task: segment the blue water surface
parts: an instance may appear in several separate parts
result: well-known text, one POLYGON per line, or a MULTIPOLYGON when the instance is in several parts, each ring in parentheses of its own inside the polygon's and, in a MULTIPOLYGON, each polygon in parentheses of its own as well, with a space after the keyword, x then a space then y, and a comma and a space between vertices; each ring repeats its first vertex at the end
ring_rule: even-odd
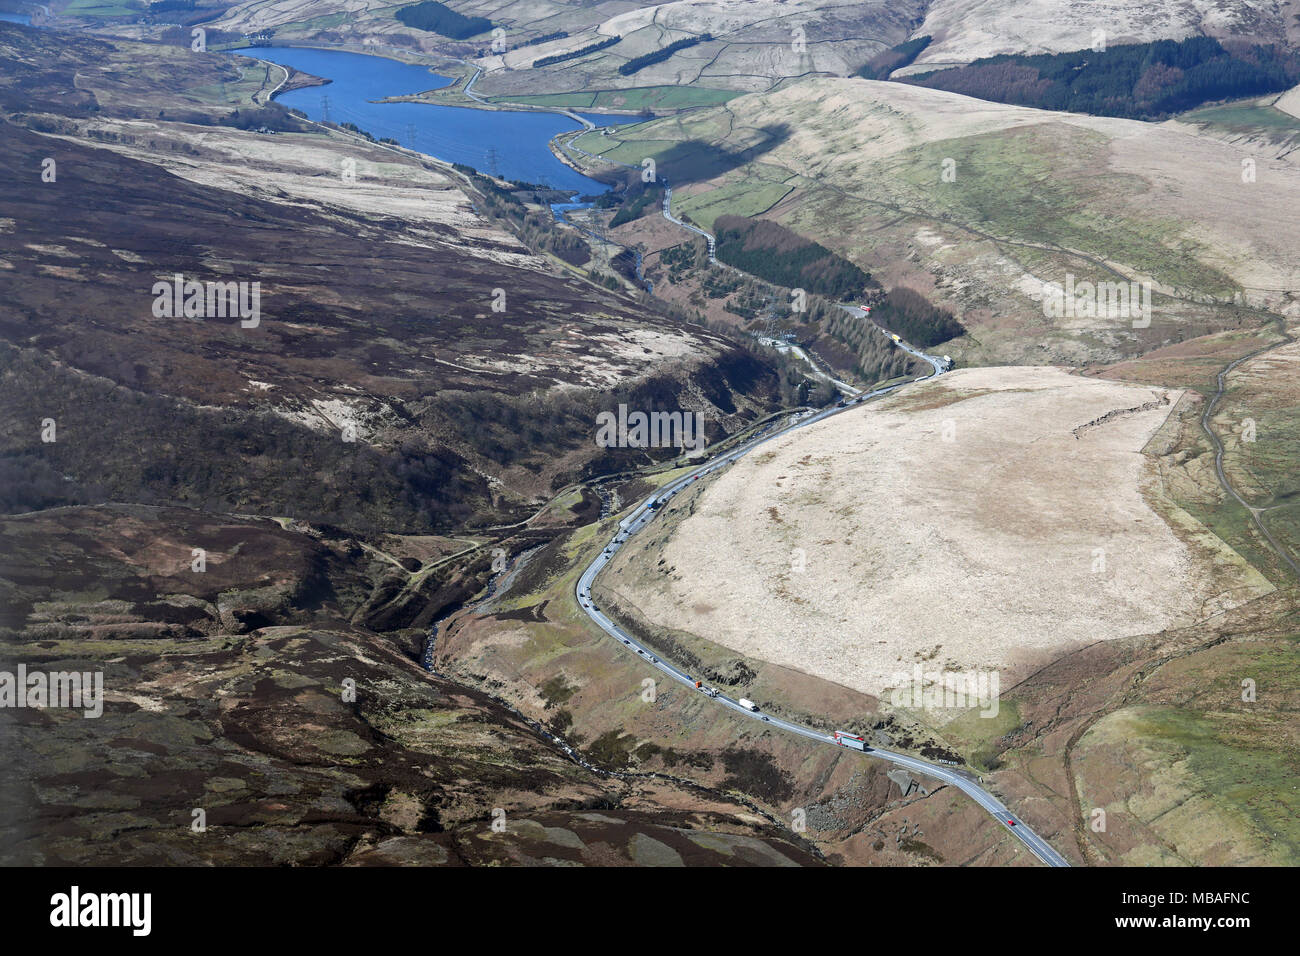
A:
MULTIPOLYGON (((433 156, 512 179, 595 195, 606 191, 606 186, 567 167, 552 154, 547 144, 556 134, 577 128, 573 120, 557 113, 501 111, 412 103, 381 104, 372 101, 385 97, 412 94, 447 86, 453 81, 424 67, 379 57, 342 51, 275 47, 249 49, 236 52, 281 64, 333 81, 326 86, 306 88, 277 95, 276 100, 318 121, 323 120, 327 103, 330 122, 349 122, 379 138, 391 138, 408 147, 433 156)), ((630 122, 632 118, 581 113, 599 126, 630 122)))

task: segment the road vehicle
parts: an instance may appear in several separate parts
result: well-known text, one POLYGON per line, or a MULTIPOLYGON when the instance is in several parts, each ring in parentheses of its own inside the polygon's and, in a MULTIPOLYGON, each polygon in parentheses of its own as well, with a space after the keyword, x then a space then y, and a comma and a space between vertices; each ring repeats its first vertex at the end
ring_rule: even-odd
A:
POLYGON ((834 731, 835 742, 840 745, 861 751, 867 750, 864 738, 856 735, 841 731, 834 731))

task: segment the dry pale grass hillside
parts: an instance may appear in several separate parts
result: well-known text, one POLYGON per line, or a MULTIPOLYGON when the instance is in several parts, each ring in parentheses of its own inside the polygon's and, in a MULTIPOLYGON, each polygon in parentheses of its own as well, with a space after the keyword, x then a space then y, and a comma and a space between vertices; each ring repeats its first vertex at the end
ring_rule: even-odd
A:
POLYGON ((1147 498, 1158 491, 1144 447, 1181 397, 1181 392, 1073 376, 1057 368, 990 368, 957 371, 873 405, 786 436, 738 463, 700 491, 667 539, 642 544, 644 556, 634 553, 609 583, 658 626, 697 633, 741 652, 874 694, 899 684, 897 675, 920 663, 928 670, 998 669, 1003 689, 1049 659, 1080 645, 1187 624, 1271 589, 1257 573, 1189 517, 1156 497, 1156 506, 1179 526, 1176 532, 1147 498))

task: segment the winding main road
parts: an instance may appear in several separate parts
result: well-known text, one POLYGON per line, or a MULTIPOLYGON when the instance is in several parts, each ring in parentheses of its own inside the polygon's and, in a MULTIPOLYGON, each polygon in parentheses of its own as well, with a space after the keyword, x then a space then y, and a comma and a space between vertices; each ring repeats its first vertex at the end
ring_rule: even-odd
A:
MULTIPOLYGON (((695 679, 676 665, 660 659, 655 652, 643 645, 596 606, 590 593, 596 578, 631 537, 646 527, 672 498, 698 480, 725 467, 772 439, 850 410, 855 406, 911 383, 905 382, 858 394, 820 412, 797 412, 785 427, 756 438, 700 466, 656 492, 620 521, 615 535, 579 578, 575 591, 580 607, 598 627, 652 666, 696 691, 695 679)), ((967 773, 911 756, 877 748, 866 748, 864 756, 883 760, 952 785, 967 794, 1026 846, 1038 859, 1049 866, 1064 867, 1070 863, 967 773)), ((702 687, 698 690, 740 715, 823 744, 840 747, 833 735, 743 707, 734 699, 711 688, 702 687)), ((943 373, 942 361, 900 342, 898 347, 930 363, 933 371, 927 378, 943 373)))
MULTIPOLYGON (((580 607, 602 630, 652 665, 692 689, 696 689, 695 680, 683 670, 658 658, 594 605, 590 590, 598 574, 614 557, 631 536, 639 532, 659 514, 666 503, 697 480, 727 466, 772 439, 847 411, 862 403, 910 384, 906 381, 840 399, 836 405, 818 412, 796 412, 785 427, 757 437, 698 467, 650 496, 620 522, 616 535, 585 570, 575 588, 580 607)), ((966 773, 904 754, 868 747, 863 752, 866 757, 881 759, 957 787, 999 821, 1041 861, 1049 866, 1066 867, 1069 863, 1015 814, 966 773)), ((841 746, 832 735, 742 706, 737 700, 710 688, 707 696, 736 713, 818 743, 841 746)), ((677 219, 671 213, 671 190, 665 185, 663 217, 708 239, 710 262, 716 262, 712 235, 677 219)), ((898 340, 896 346, 932 366, 931 378, 945 371, 942 361, 898 340)), ((267 102, 287 83, 290 73, 281 65, 260 61, 268 66, 275 65, 284 70, 284 77, 267 97, 267 102)), ((483 103, 471 89, 480 72, 476 70, 463 92, 483 103)), ((554 109, 590 127, 595 125, 568 111, 554 109)), ((852 313, 858 311, 852 306, 841 306, 852 313)))

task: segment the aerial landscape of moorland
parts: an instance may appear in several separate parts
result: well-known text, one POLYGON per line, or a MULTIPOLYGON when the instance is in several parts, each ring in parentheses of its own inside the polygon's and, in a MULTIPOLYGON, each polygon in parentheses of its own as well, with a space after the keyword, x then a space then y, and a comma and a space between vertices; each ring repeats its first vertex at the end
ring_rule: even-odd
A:
MULTIPOLYGON (((1298 0, 903 0, 445 0, 0 0, 0 159, 12 177, 0 209, 0 743, 0 861, 12 868, 146 867, 909 867, 933 870, 1295 867, 1300 851, 1300 16, 1298 0)), ((972 908, 989 888, 958 883, 972 908)))

